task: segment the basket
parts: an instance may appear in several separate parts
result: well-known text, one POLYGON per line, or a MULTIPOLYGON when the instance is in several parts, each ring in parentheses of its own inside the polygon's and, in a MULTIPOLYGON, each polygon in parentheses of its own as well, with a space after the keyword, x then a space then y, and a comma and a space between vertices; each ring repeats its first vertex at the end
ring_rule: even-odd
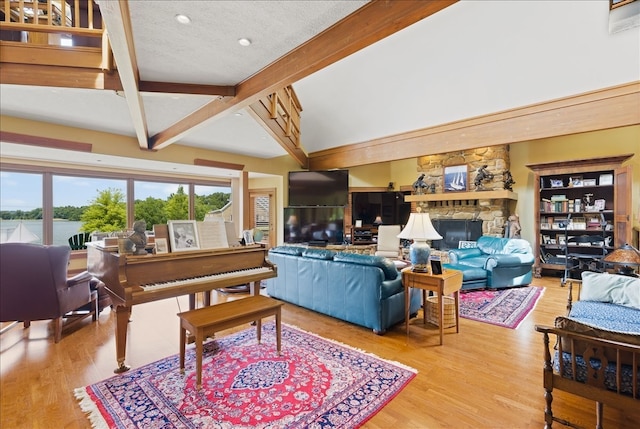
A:
MULTIPOLYGON (((454 298, 448 296, 444 296, 444 320, 443 327, 446 328, 452 327, 456 325, 455 304, 454 298)), ((431 296, 426 298, 426 306, 427 322, 439 326, 439 313, 438 296, 431 296)))

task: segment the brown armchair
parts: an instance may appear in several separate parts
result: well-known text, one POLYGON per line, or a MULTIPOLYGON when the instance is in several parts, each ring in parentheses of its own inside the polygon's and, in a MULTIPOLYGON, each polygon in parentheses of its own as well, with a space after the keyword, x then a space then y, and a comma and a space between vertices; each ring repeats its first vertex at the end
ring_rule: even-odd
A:
POLYGON ((60 341, 63 324, 63 319, 67 319, 63 327, 68 328, 88 316, 92 316, 93 320, 97 320, 97 292, 90 289, 91 274, 84 272, 70 278, 66 276, 71 249, 67 246, 49 246, 27 243, 1 243, 0 248, 0 321, 22 321, 26 329, 32 320, 54 320, 54 339, 56 343, 60 341), (75 310, 90 303, 90 310, 79 312, 75 310))

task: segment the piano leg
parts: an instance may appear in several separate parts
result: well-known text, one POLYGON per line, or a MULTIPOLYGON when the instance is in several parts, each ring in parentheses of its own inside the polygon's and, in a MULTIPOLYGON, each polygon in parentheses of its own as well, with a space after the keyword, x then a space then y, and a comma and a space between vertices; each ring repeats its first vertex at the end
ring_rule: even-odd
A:
POLYGON ((127 332, 128 323, 131 315, 131 306, 121 306, 119 305, 115 307, 116 319, 116 355, 118 367, 114 371, 114 373, 120 373, 128 371, 130 368, 125 363, 127 332))

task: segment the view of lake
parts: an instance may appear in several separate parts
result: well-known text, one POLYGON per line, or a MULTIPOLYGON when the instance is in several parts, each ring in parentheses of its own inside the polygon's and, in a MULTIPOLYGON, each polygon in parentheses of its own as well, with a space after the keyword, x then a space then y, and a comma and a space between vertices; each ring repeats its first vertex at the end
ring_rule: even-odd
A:
MULTIPOLYGON (((42 220, 0 220, 0 242, 5 242, 21 221, 23 226, 40 238, 32 242, 42 244, 43 231, 42 220)), ((53 244, 61 245, 68 244, 68 238, 73 235, 77 234, 80 230, 82 222, 78 221, 73 221, 57 220, 53 222, 53 244)))

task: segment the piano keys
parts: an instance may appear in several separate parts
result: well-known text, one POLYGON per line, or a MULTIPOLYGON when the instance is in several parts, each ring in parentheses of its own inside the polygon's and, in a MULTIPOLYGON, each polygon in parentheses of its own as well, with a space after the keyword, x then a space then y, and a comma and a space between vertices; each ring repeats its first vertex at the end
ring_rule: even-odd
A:
MULTIPOLYGON (((131 307, 138 304, 184 295, 190 295, 190 309, 195 307, 194 293, 207 291, 250 283, 252 296, 259 294, 261 280, 277 276, 276 266, 266 259, 266 248, 260 245, 254 245, 229 248, 186 251, 165 254, 131 255, 120 254, 111 247, 106 246, 101 242, 89 242, 87 246, 87 270, 95 277, 101 280, 112 299, 117 319, 116 324, 116 355, 118 366, 114 372, 119 373, 129 369, 125 363, 125 355, 128 323, 131 313, 131 307)), ((209 303, 208 292, 205 296, 205 306, 209 303)))

